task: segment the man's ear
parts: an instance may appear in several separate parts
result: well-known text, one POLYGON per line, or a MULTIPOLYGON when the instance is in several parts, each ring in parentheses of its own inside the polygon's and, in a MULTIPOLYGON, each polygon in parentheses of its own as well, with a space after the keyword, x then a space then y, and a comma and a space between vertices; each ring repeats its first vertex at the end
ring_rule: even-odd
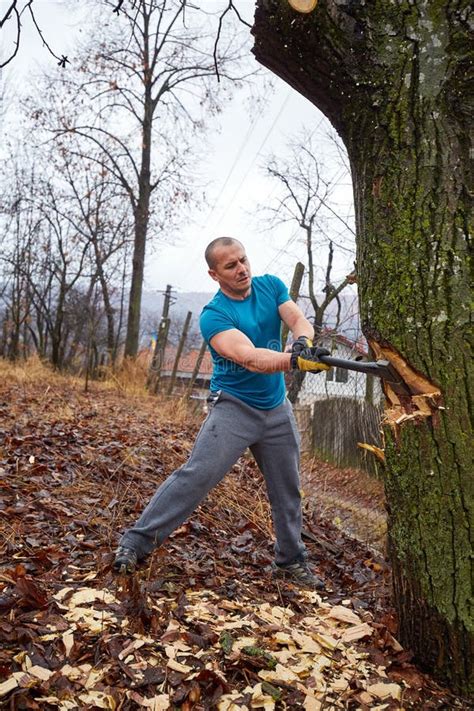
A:
POLYGON ((213 269, 209 269, 208 272, 209 275, 213 280, 218 281, 217 273, 213 269))

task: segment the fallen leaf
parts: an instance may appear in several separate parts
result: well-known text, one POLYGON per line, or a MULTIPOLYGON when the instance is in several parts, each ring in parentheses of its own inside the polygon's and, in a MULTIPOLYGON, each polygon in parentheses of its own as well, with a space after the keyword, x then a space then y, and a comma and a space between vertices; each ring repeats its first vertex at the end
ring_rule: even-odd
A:
POLYGON ((90 588, 82 588, 73 593, 73 595, 68 599, 68 607, 75 607, 85 603, 90 603, 97 600, 106 604, 116 603, 117 601, 114 595, 105 590, 90 588))

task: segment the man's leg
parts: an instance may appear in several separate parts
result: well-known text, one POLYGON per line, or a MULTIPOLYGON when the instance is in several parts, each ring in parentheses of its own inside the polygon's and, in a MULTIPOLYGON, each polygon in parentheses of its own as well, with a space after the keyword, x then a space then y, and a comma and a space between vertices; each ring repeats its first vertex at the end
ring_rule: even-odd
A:
POLYGON ((290 403, 286 400, 282 405, 267 413, 266 424, 262 438, 255 444, 251 446, 251 450, 264 476, 270 501, 276 538, 275 553, 275 562, 279 565, 289 564, 304 554, 305 548, 301 538, 302 517, 299 472, 299 435, 290 403))
POLYGON ((268 413, 264 434, 259 442, 250 448, 265 478, 272 511, 273 521, 276 538, 274 572, 276 576, 313 589, 324 589, 324 582, 315 575, 306 561, 305 548, 301 538, 302 517, 299 472, 299 435, 290 402, 286 401, 283 405, 268 413))
POLYGON ((189 459, 183 466, 173 472, 161 485, 135 524, 123 535, 119 546, 132 549, 139 560, 148 554, 165 540, 196 508, 209 491, 217 485, 253 440, 258 422, 258 412, 242 403, 223 394, 217 403, 213 406, 198 435, 189 459))

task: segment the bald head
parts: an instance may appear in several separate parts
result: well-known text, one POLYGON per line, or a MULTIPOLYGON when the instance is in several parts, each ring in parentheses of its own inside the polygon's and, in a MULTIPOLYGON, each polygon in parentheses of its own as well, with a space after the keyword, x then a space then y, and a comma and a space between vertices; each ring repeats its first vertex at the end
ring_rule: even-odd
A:
POLYGON ((229 237, 221 237, 212 241, 206 249, 205 257, 209 267, 208 273, 213 280, 218 282, 221 290, 226 296, 235 299, 242 299, 249 295, 251 288, 251 268, 244 247, 240 241, 229 237))
POLYGON ((215 259, 215 252, 221 247, 228 247, 236 245, 242 246, 239 240, 229 237, 219 237, 210 242, 206 248, 205 253, 205 258, 208 265, 210 269, 214 269, 216 264, 215 259))

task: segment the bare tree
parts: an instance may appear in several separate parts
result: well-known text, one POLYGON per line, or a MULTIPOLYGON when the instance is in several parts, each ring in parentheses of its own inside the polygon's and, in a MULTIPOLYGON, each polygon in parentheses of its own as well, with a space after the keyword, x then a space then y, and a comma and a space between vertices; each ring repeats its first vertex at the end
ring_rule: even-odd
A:
POLYGON ((10 300, 8 306, 10 330, 9 351, 12 357, 18 357, 20 329, 23 324, 40 355, 50 357, 54 367, 61 368, 64 364, 64 355, 73 319, 67 320, 67 311, 74 302, 72 295, 84 279, 89 262, 90 244, 81 241, 80 236, 70 223, 67 207, 68 199, 58 182, 52 164, 40 163, 41 155, 36 152, 34 169, 27 153, 18 151, 11 161, 2 177, 9 190, 4 192, 1 202, 1 222, 4 234, 4 249, 2 253, 3 270, 6 282, 11 286, 6 292, 10 300), (23 166, 20 170, 17 166, 19 161, 23 166))
MULTIPOLYGON (((117 293, 117 284, 122 272, 122 262, 126 251, 125 247, 130 241, 130 225, 128 205, 120 186, 101 170, 93 153, 88 160, 79 158, 70 150, 71 146, 69 140, 66 146, 55 144, 51 153, 51 162, 59 175, 67 196, 62 207, 55 204, 52 209, 61 210, 61 217, 65 219, 84 244, 89 244, 90 276, 87 304, 91 303, 94 290, 98 286, 101 294, 106 322, 108 360, 114 365, 118 352, 118 338, 115 297, 117 293)), ((71 348, 73 353, 81 337, 81 332, 78 328, 71 348)))
POLYGON ((270 157, 265 168, 267 175, 278 183, 278 193, 274 204, 263 206, 264 213, 271 216, 270 223, 272 227, 280 224, 295 223, 303 233, 307 262, 309 295, 314 313, 313 319, 316 332, 321 330, 327 308, 348 285, 355 282, 355 276, 352 272, 336 286, 332 277, 335 247, 353 257, 355 233, 350 217, 344 219, 335 202, 334 195, 342 178, 349 176, 345 168, 328 171, 319 157, 316 138, 304 131, 301 136, 288 141, 288 155, 284 158, 270 157), (315 261, 315 253, 327 245, 328 251, 326 267, 319 267, 322 273, 318 279, 318 266, 315 261), (322 297, 318 296, 318 291, 323 293, 322 297))
POLYGON ((32 245, 36 243, 40 226, 40 220, 29 202, 24 200, 24 185, 35 181, 34 173, 30 172, 27 166, 19 167, 20 160, 8 166, 4 178, 8 184, 8 191, 4 192, 0 200, 0 248, 0 298, 3 304, 2 354, 13 360, 28 356, 28 333, 33 309, 30 281, 30 277, 33 266, 32 253, 32 245))
MULTIPOLYGON (((88 158, 93 148, 94 161, 117 182, 128 197, 134 224, 134 242, 125 355, 135 355, 138 347, 143 276, 148 236, 167 238, 193 197, 191 188, 196 176, 196 138, 206 127, 205 119, 219 111, 219 95, 215 78, 217 65, 221 81, 242 82, 249 73, 239 68, 246 54, 238 40, 222 36, 216 49, 216 28, 219 18, 181 0, 137 0, 133 7, 125 2, 121 7, 122 21, 120 27, 109 28, 106 39, 99 43, 95 38, 83 52, 83 61, 77 72, 63 76, 63 86, 68 93, 69 109, 63 112, 62 126, 53 128, 57 135, 69 134, 85 140, 77 154, 88 158)), ((38 116, 46 125, 49 119, 39 107, 38 116)), ((110 10, 113 4, 104 0, 103 7, 110 10)))

